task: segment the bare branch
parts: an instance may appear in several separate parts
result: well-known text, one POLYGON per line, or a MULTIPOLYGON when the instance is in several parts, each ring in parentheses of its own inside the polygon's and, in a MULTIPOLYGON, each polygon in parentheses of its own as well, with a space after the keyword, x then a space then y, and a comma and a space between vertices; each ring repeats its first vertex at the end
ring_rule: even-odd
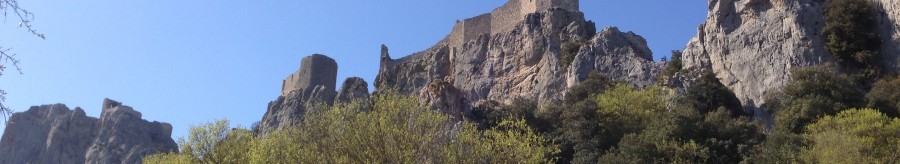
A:
POLYGON ((34 35, 39 37, 42 39, 46 39, 44 34, 39 32, 32 27, 32 22, 35 18, 34 14, 24 9, 19 7, 17 0, 0 0, 0 8, 3 12, 3 16, 6 17, 7 13, 11 12, 19 18, 19 22, 18 27, 23 28, 23 27, 28 31, 34 35))
MULTIPOLYGON (((12 48, 5 48, 1 46, 0 47, 0 63, 9 63, 21 74, 22 74, 22 70, 19 66, 20 60, 19 60, 15 58, 16 54, 11 54, 9 53, 11 49, 12 48)), ((1 77, 6 68, 5 65, 0 64, 0 75, 1 77)))
MULTIPOLYGON (((35 18, 34 14, 20 7, 17 0, 0 0, 0 12, 2 12, 5 24, 7 14, 14 15, 19 19, 18 28, 24 28, 32 34, 42 39, 46 39, 44 34, 39 32, 32 27, 32 22, 35 18)), ((11 48, 6 48, 0 45, 0 77, 7 68, 5 64, 11 64, 16 69, 18 73, 22 74, 22 70, 19 66, 20 61, 15 58, 16 54, 11 52, 11 48)), ((0 88, 0 117, 1 115, 6 123, 8 118, 11 114, 13 110, 5 104, 6 96, 5 98, 6 92, 0 88)))
POLYGON ((14 111, 4 104, 2 103, 5 102, 6 96, 5 98, 6 93, 4 90, 0 90, 0 117, 1 115, 4 121, 3 122, 8 124, 8 119, 7 119, 12 113, 14 111))

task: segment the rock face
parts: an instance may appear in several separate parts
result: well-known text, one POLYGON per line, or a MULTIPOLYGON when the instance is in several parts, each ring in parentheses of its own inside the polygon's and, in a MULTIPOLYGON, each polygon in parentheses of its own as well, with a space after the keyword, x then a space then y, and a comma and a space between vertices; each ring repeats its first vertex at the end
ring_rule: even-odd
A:
POLYGON ((350 78, 345 81, 340 92, 335 91, 337 71, 338 67, 334 60, 324 55, 315 54, 302 59, 301 68, 295 73, 287 77, 283 82, 282 96, 279 96, 276 100, 269 103, 268 108, 258 126, 260 135, 264 136, 269 132, 301 123, 304 115, 314 108, 323 105, 333 105, 335 102, 340 103, 346 103, 358 99, 368 99, 368 85, 362 78, 350 78))
POLYGON ((368 89, 368 83, 363 79, 359 77, 352 77, 346 79, 343 83, 341 88, 339 90, 335 99, 335 104, 342 104, 351 103, 355 101, 363 101, 368 100, 370 95, 368 89))
POLYGON ((900 1, 894 0, 872 0, 878 10, 879 21, 880 25, 881 36, 883 40, 882 45, 882 60, 886 70, 892 73, 900 73, 900 45, 900 34, 900 1))
POLYGON ((72 110, 62 104, 34 106, 25 112, 13 114, 0 141, 0 163, 140 163, 143 157, 155 153, 177 151, 177 145, 171 137, 172 126, 167 123, 151 122, 141 119, 141 113, 112 100, 106 99, 103 104, 103 111, 99 119, 86 116, 84 111, 78 107, 72 110))
MULTIPOLYGON (((643 38, 635 34, 622 32, 615 28, 609 28, 598 34, 593 22, 587 21, 577 7, 578 0, 540 0, 528 1, 510 0, 507 4, 487 14, 457 22, 450 35, 429 49, 398 59, 392 59, 386 46, 382 47, 380 70, 375 82, 376 91, 392 89, 413 95, 418 94, 420 100, 438 107, 468 107, 484 100, 492 100, 508 103, 517 98, 544 101, 556 101, 562 98, 566 89, 586 78, 591 71, 597 71, 618 80, 624 80, 637 84, 652 84, 661 65, 652 61, 652 55, 643 38), (572 63, 562 63, 562 44, 579 41, 581 45, 572 63), (549 5, 533 9, 529 7, 517 7, 527 3, 545 4, 549 5)), ((469 109, 441 109, 452 113, 469 109)))
MULTIPOLYGON (((825 47, 825 39, 822 34, 824 23, 824 2, 820 0, 710 0, 708 17, 705 23, 698 28, 698 33, 687 45, 684 51, 683 60, 685 69, 712 70, 725 86, 731 89, 747 108, 758 110, 765 102, 764 98, 766 94, 781 88, 789 79, 791 68, 810 66, 834 61, 825 47)), ((900 17, 900 1, 892 0, 872 0, 879 12, 879 17, 882 25, 881 32, 885 45, 882 53, 888 72, 895 72, 900 69, 900 50, 897 46, 900 35, 897 28, 900 17)))

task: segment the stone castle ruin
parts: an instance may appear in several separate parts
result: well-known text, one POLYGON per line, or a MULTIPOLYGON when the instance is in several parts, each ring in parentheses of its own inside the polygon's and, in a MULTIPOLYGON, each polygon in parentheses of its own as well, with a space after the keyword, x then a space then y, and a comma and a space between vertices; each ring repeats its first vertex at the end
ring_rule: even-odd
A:
POLYGON ((301 68, 293 74, 289 75, 283 82, 281 96, 287 96, 291 91, 300 90, 308 90, 318 86, 324 86, 326 90, 335 91, 336 83, 337 69, 338 67, 336 61, 324 55, 318 54, 313 54, 313 55, 303 58, 301 62, 301 68))
POLYGON ((465 41, 471 40, 485 34, 492 35, 500 33, 512 31, 517 23, 523 19, 528 14, 542 11, 554 8, 575 12, 579 12, 579 0, 510 0, 501 7, 496 9, 489 13, 483 14, 475 17, 457 21, 448 37, 444 41, 452 47, 461 47, 465 41))
POLYGON ((319 54, 314 54, 302 59, 300 69, 283 80, 281 95, 275 100, 269 103, 265 114, 259 123, 258 132, 260 135, 264 136, 270 131, 299 124, 302 120, 303 116, 320 105, 348 104, 361 100, 365 100, 369 98, 368 83, 361 78, 357 77, 350 77, 345 80, 339 90, 335 92, 336 86, 337 74, 338 66, 335 60, 327 56, 319 54))

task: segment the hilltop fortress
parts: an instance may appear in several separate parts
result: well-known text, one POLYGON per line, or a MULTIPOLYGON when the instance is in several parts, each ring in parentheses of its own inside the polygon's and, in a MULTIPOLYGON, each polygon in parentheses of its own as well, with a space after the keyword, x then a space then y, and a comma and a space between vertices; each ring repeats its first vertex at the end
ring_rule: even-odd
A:
POLYGON ((443 41, 453 47, 461 47, 464 42, 476 38, 481 35, 486 34, 492 35, 500 33, 512 31, 517 23, 519 22, 528 14, 555 8, 557 8, 573 12, 579 12, 579 0, 510 0, 501 7, 496 9, 489 13, 483 14, 475 17, 457 21, 448 37, 443 41))

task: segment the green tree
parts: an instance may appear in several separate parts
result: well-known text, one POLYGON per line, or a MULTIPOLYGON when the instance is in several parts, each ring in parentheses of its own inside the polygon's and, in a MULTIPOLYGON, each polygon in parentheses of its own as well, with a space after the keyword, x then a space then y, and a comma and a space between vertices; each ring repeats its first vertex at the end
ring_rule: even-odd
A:
POLYGON ((814 123, 806 127, 809 132, 803 136, 811 141, 811 145, 801 153, 804 160, 815 163, 896 163, 900 162, 900 119, 892 119, 877 111, 872 109, 850 109, 842 112, 834 116, 826 116, 814 123))
POLYGON ((248 163, 250 159, 249 154, 255 140, 255 136, 248 130, 240 128, 231 128, 228 119, 221 119, 213 122, 198 125, 190 127, 190 133, 187 140, 183 138, 179 139, 180 153, 166 153, 149 156, 144 159, 144 163, 248 163))
POLYGON ((682 58, 683 52, 679 50, 673 50, 671 53, 671 60, 667 62, 666 67, 660 75, 662 76, 660 77, 666 78, 670 77, 681 71, 683 68, 682 58))
POLYGON ((688 88, 684 94, 683 98, 680 100, 684 106, 695 109, 700 110, 701 113, 707 113, 715 111, 721 108, 727 109, 733 116, 748 116, 751 114, 744 110, 739 99, 735 95, 734 93, 721 83, 714 73, 710 71, 704 71, 699 79, 688 88))
POLYGON ((900 117, 900 78, 888 78, 880 80, 875 83, 873 87, 870 91, 866 96, 868 103, 868 107, 876 109, 892 117, 900 117))
POLYGON ((865 106, 864 100, 865 94, 863 90, 859 88, 859 85, 846 75, 836 73, 829 68, 824 66, 816 66, 814 67, 800 68, 792 70, 791 79, 783 88, 781 92, 771 96, 768 100, 769 104, 768 108, 775 110, 775 118, 776 130, 787 130, 791 132, 798 133, 802 132, 805 126, 822 116, 835 114, 845 109, 865 106))
POLYGON ((539 124, 533 126, 540 132, 551 138, 560 146, 561 152, 556 156, 560 163, 596 163, 599 156, 607 149, 617 143, 616 142, 604 140, 600 136, 603 129, 597 124, 602 119, 599 115, 594 96, 615 85, 605 77, 596 72, 591 72, 585 80, 569 89, 561 103, 549 103, 535 113, 535 117, 539 124))
POLYGON ((825 25, 823 30, 823 34, 826 39, 826 48, 841 65, 852 70, 859 70, 864 74, 870 77, 874 77, 880 73, 880 67, 877 63, 878 53, 881 47, 881 39, 877 33, 877 21, 875 17, 875 10, 867 0, 827 0, 825 7, 825 25))

